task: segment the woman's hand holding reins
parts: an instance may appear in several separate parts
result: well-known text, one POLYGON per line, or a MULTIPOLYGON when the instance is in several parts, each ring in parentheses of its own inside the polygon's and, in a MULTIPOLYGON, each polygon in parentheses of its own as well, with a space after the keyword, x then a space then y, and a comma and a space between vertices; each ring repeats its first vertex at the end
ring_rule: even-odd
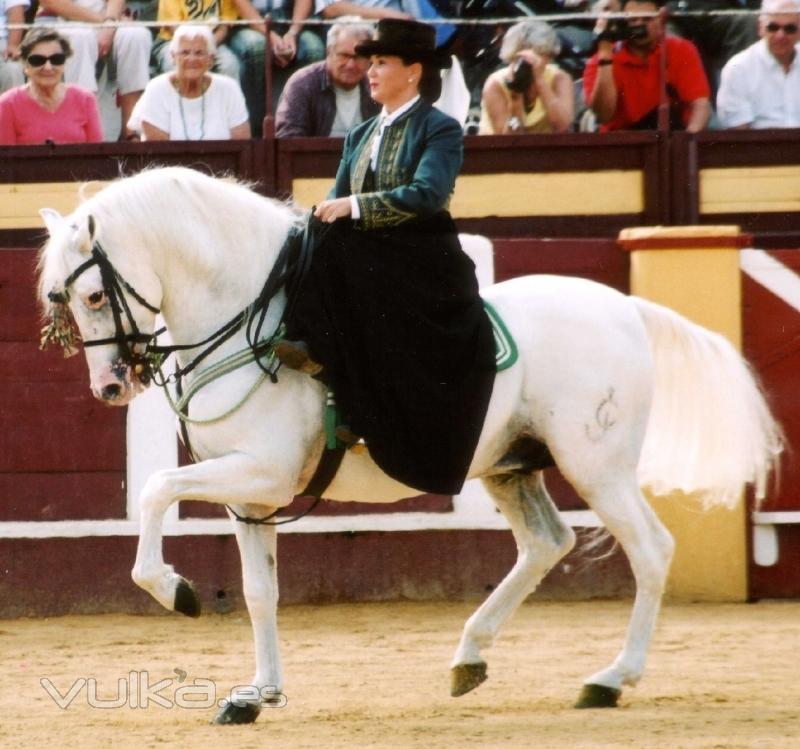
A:
POLYGON ((351 205, 349 197, 338 198, 323 201, 315 208, 314 216, 325 223, 331 223, 340 218, 348 218, 351 214, 351 205))

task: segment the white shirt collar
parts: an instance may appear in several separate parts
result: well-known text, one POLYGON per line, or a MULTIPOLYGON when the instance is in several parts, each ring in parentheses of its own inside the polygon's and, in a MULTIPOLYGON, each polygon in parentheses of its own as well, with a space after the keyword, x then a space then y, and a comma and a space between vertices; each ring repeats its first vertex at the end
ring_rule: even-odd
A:
POLYGON ((421 97, 418 95, 396 109, 391 113, 387 113, 385 107, 382 110, 380 114, 380 126, 383 128, 390 126, 403 114, 412 108, 421 97))
POLYGON ((418 94, 417 96, 396 109, 391 113, 386 113, 385 107, 381 112, 378 119, 378 130, 372 142, 370 157, 371 167, 373 171, 377 170, 377 164, 380 147, 384 133, 386 128, 390 126, 401 116, 412 108, 420 98, 418 94))

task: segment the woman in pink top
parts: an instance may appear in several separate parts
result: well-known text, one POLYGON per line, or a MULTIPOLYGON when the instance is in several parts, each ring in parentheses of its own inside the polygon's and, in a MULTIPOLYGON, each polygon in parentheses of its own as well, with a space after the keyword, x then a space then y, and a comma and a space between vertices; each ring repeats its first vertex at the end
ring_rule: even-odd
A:
POLYGON ((72 51, 68 41, 52 28, 36 27, 27 33, 20 46, 23 68, 28 80, 27 84, 11 89, 0 96, 0 145, 32 145, 48 143, 86 143, 103 141, 103 136, 97 104, 93 94, 77 86, 64 84, 63 79, 65 61, 72 51))

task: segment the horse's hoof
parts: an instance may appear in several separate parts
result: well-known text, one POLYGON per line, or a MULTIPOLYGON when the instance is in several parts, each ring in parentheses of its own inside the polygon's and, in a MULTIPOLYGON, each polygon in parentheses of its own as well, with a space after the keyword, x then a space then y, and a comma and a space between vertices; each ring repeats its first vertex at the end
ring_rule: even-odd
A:
POLYGON ((261 709, 258 704, 250 703, 241 703, 237 705, 233 702, 227 702, 223 708, 218 712, 212 721, 212 724, 221 725, 237 725, 254 723, 260 714, 261 709))
POLYGON ((201 612, 201 604, 200 599, 193 585, 185 579, 181 579, 175 591, 174 606, 174 610, 189 617, 196 618, 200 616, 201 612))
POLYGON ((612 708, 617 707, 618 701, 621 694, 621 690, 597 684, 584 684, 579 698, 574 707, 579 709, 594 708, 612 708))
POLYGON ((451 673, 451 696, 456 697, 464 695, 477 687, 487 679, 487 664, 482 661, 477 663, 470 663, 460 664, 452 668, 451 673))

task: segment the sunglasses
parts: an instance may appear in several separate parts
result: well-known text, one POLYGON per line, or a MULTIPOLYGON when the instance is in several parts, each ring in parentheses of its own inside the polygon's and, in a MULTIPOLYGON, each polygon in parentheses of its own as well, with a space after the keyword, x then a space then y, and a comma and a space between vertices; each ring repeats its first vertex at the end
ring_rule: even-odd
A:
POLYGON ((56 53, 49 56, 34 54, 29 55, 26 62, 33 67, 38 68, 43 66, 48 62, 50 62, 52 66, 60 66, 65 64, 66 56, 64 53, 56 53))
POLYGON ((782 25, 774 22, 771 22, 766 25, 766 30, 770 33, 776 33, 782 29, 786 35, 792 35, 798 32, 798 24, 790 23, 782 25))

